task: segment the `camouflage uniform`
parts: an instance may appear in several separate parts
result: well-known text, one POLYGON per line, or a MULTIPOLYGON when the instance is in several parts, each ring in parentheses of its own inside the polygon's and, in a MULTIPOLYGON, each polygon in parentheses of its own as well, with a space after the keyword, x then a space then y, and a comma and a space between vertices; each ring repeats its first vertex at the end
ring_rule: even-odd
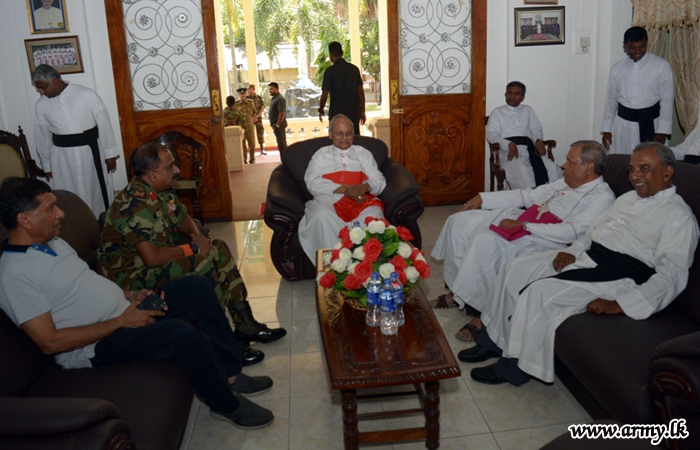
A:
POLYGON ((245 119, 242 125, 244 132, 243 149, 244 147, 244 159, 248 151, 246 148, 246 143, 249 150, 249 160, 251 163, 255 161, 255 152, 254 129, 253 116, 254 108, 254 104, 252 100, 246 100, 245 103, 240 101, 236 101, 233 108, 244 116, 245 119))
MULTIPOLYGON (((258 142, 263 149, 264 147, 264 130, 263 119, 261 115, 255 123, 257 138, 258 142)), ((263 97, 259 95, 247 96, 247 98, 253 100, 254 104, 254 113, 257 113, 261 108, 265 106, 264 103, 263 97)))
POLYGON ((160 284, 190 275, 203 275, 209 279, 222 306, 231 310, 234 303, 245 302, 247 295, 246 288, 229 249, 224 242, 214 239, 212 243, 212 248, 208 255, 199 254, 184 256, 159 267, 147 267, 135 247, 140 242, 152 242, 158 247, 174 247, 180 244, 179 227, 188 216, 186 209, 179 201, 174 189, 158 194, 138 177, 134 177, 124 190, 120 192, 109 209, 101 236, 101 244, 98 250, 98 271, 103 275, 125 289, 153 289, 160 284))
POLYGON ((225 107, 223 112, 224 118, 224 126, 232 126, 237 125, 242 127, 245 122, 245 118, 243 114, 239 111, 234 109, 234 107, 229 107, 225 107))

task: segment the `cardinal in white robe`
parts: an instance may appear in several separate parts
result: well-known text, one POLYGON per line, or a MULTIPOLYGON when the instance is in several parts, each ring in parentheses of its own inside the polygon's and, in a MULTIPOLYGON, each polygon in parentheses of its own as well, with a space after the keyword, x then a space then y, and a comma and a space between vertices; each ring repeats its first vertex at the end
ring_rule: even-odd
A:
POLYGON ((533 376, 547 382, 554 381, 554 340, 557 327, 570 316, 586 312, 596 314, 625 314, 634 320, 643 320, 669 305, 686 287, 698 239, 699 230, 696 217, 671 184, 675 163, 672 151, 659 143, 643 143, 636 148, 631 157, 629 178, 635 189, 619 197, 610 209, 583 236, 562 252, 552 251, 510 260, 499 278, 501 288, 482 312, 483 328, 476 340, 478 345, 459 353, 460 360, 467 362, 481 362, 493 357, 503 356, 496 364, 472 370, 471 377, 478 381, 491 384, 509 382, 518 386, 533 376))
POLYGON ((110 172, 116 169, 116 157, 120 154, 106 107, 98 95, 91 89, 78 85, 65 83, 54 69, 49 66, 41 65, 33 72, 32 79, 35 85, 42 95, 35 105, 35 127, 36 147, 43 170, 49 174, 49 183, 53 189, 63 189, 73 192, 86 202, 96 216, 105 211, 114 198, 114 189, 110 172), (70 139, 78 138, 79 142, 84 142, 83 136, 88 130, 95 135, 102 181, 93 156, 95 152, 88 144, 71 146, 70 139), (67 136, 70 143, 62 143, 67 136))
POLYGON ((33 11, 36 30, 57 29, 65 27, 64 19, 62 11, 59 8, 53 7, 53 0, 42 0, 42 7, 33 11))
POLYGON ((632 27, 625 32, 624 49, 628 57, 618 62, 611 68, 607 90, 607 96, 602 125, 603 143, 611 153, 630 154, 637 144, 646 141, 656 141, 665 144, 666 136, 671 134, 674 99, 674 89, 673 72, 668 62, 662 58, 646 52, 648 39, 646 31, 640 27, 632 27))
POLYGON ((334 145, 321 148, 313 156, 305 174, 305 183, 308 190, 314 198, 306 203, 304 216, 300 222, 298 232, 300 243, 306 255, 315 265, 317 250, 332 247, 337 243, 340 229, 357 221, 363 224, 366 217, 384 218, 383 205, 377 197, 386 186, 386 182, 371 152, 361 146, 353 145, 353 123, 345 115, 337 115, 331 120, 329 134, 334 145))
POLYGON ((525 97, 525 85, 516 81, 508 84, 505 96, 507 104, 494 109, 490 115, 486 129, 486 138, 489 143, 498 143, 500 147, 499 152, 500 165, 505 171, 507 181, 511 189, 529 188, 559 179, 562 175, 561 169, 552 161, 545 156, 546 152, 543 142, 543 134, 542 127, 534 111, 530 106, 521 104, 525 97), (534 146, 535 153, 528 151, 527 145, 514 142, 512 138, 528 138, 534 146), (538 164, 545 173, 537 179, 534 164, 538 164))

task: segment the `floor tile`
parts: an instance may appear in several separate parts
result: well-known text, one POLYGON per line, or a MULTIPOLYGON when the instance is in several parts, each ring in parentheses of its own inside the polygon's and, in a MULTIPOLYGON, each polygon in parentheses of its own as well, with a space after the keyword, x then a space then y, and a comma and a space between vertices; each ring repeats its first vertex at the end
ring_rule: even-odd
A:
POLYGON ((321 338, 318 320, 314 319, 308 320, 295 320, 292 326, 291 335, 292 344, 291 345, 291 350, 292 354, 310 353, 323 351, 323 345, 321 338))
POLYGON ((262 323, 288 321, 292 321, 292 299, 285 296, 279 298, 274 296, 268 297, 249 297, 249 302, 255 318, 258 322, 262 323))
POLYGON ((291 360, 291 371, 292 369, 290 396, 293 397, 315 396, 332 393, 327 373, 325 369, 325 362, 322 353, 318 352, 316 353, 307 353, 292 355, 291 360))
MULTIPOLYGON (((468 449, 491 450, 500 450, 498 444, 491 433, 477 435, 440 439, 440 450, 461 450, 468 449)), ((394 450, 422 450, 426 448, 424 442, 413 442, 411 443, 395 443, 393 446, 394 450)))
POLYGON ((502 432, 494 432, 494 436, 501 450, 537 450, 557 437, 562 434, 568 432, 567 427, 572 423, 583 423, 581 422, 568 422, 560 424, 502 432))

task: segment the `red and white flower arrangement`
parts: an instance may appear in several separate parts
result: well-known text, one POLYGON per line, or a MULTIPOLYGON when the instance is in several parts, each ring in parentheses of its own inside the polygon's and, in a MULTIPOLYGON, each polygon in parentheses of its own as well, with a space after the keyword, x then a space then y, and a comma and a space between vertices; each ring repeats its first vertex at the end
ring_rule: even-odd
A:
POLYGON ((339 233, 339 240, 331 252, 326 252, 323 257, 323 268, 330 266, 327 270, 318 272, 317 281, 323 288, 332 288, 349 297, 358 299, 366 307, 366 288, 372 273, 376 270, 382 278, 389 278, 392 272, 396 272, 406 291, 416 285, 420 280, 430 277, 430 269, 423 252, 410 243, 414 238, 408 229, 402 226, 395 227, 386 220, 369 217, 365 219, 365 226, 344 227, 339 233))

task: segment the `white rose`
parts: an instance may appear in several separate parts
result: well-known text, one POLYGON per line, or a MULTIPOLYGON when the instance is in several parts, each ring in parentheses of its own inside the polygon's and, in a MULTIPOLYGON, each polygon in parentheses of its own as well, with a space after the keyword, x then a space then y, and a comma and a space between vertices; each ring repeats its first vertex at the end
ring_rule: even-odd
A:
POLYGON ((344 248, 340 250, 339 255, 339 259, 344 261, 347 264, 350 260, 352 256, 352 252, 348 249, 344 248))
POLYGON ((344 272, 347 266, 348 262, 348 260, 343 261, 342 259, 338 258, 331 263, 331 268, 338 273, 340 273, 344 272))
POLYGON ((340 241, 338 241, 333 247, 334 250, 338 250, 342 248, 342 242, 340 241))
POLYGON ((387 229, 392 230, 396 230, 396 227, 393 225, 388 225, 390 226, 386 227, 387 229))
POLYGON ((360 263, 358 262, 354 262, 350 264, 349 264, 347 269, 349 274, 354 274, 355 267, 360 263))
POLYGON ((398 246, 397 253, 404 258, 409 258, 412 252, 411 247, 410 245, 404 242, 400 242, 398 246))
POLYGON ((364 260, 366 256, 365 254, 362 246, 355 248, 353 252, 353 258, 359 261, 363 261, 364 260))
POLYGON ((367 228, 370 233, 375 234, 383 234, 386 229, 384 222, 377 220, 369 223, 367 228))
POLYGON ((425 262, 426 262, 426 261, 423 255, 419 252, 416 257, 415 259, 418 260, 425 262))
POLYGON ((324 252, 322 259, 322 262, 324 266, 325 267, 329 265, 331 261, 332 256, 332 252, 328 251, 329 252, 324 252))
POLYGON ((410 266, 405 269, 405 274, 409 282, 414 283, 418 280, 420 276, 418 271, 415 267, 411 266, 410 266))
POLYGON ((379 273, 382 278, 389 278, 393 272, 397 271, 396 270, 394 265, 390 263, 384 263, 386 264, 382 264, 379 268, 379 273))
POLYGON ((350 239, 354 245, 359 245, 366 236, 366 232, 361 228, 359 227, 355 227, 350 231, 349 235, 350 239))

